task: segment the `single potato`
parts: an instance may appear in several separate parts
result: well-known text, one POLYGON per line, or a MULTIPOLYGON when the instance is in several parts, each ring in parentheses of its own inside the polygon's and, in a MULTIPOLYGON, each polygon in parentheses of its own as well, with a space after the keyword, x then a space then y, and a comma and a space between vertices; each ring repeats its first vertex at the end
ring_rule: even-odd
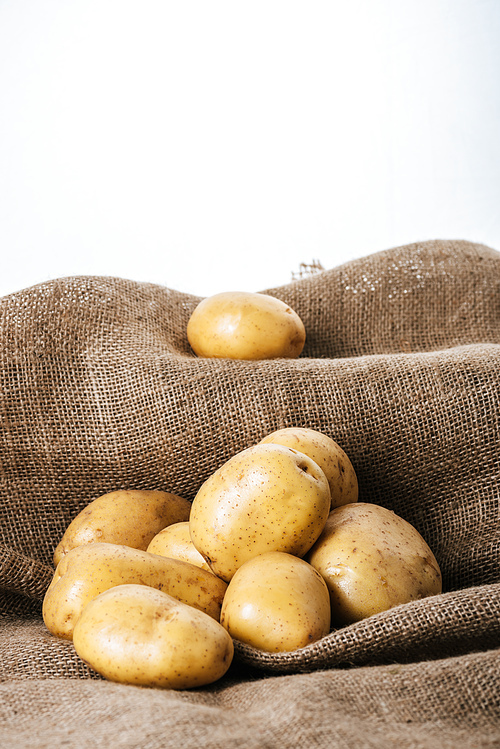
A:
POLYGON ((204 482, 193 500, 189 522, 191 540, 216 575, 228 582, 244 562, 259 554, 269 551, 280 551, 303 556, 315 542, 323 528, 329 513, 331 500, 328 482, 322 469, 307 456, 290 448, 274 444, 259 444, 237 453, 204 482))
POLYGON ((177 600, 164 592, 143 585, 124 584, 105 591, 92 600, 84 609, 74 628, 73 644, 78 655, 89 665, 108 680, 131 685, 177 689, 200 687, 218 680, 226 673, 232 661, 234 651, 232 639, 224 628, 210 616, 177 600))
POLYGON ((85 606, 94 598, 105 590, 121 584, 137 583, 159 589, 184 603, 202 611, 218 621, 224 594, 227 587, 226 583, 207 571, 183 561, 160 556, 126 546, 104 543, 95 543, 76 547, 66 554, 57 567, 43 601, 42 614, 46 626, 51 633, 61 638, 72 639, 74 626, 85 606))
POLYGON ((85 544, 97 542, 111 543, 130 546, 134 548, 145 550, 153 537, 162 529, 173 523, 188 520, 190 511, 190 502, 170 492, 151 490, 118 490, 103 495, 92 501, 73 519, 55 550, 53 559, 55 567, 70 549, 85 544))
POLYGON ((194 546, 191 540, 189 528, 189 522, 186 521, 173 524, 165 528, 156 535, 151 541, 147 549, 148 552, 163 556, 185 561, 200 567, 212 573, 211 568, 194 546))
POLYGON ((198 357, 251 360, 298 357, 303 349, 306 337, 305 327, 299 316, 284 302, 267 294, 248 292, 223 292, 202 300, 192 313, 187 326, 187 337, 193 351, 198 357))
POLYGON ((355 622, 403 603, 440 593, 442 589, 441 572, 433 553, 416 528, 390 510, 377 505, 361 502, 332 509, 322 533, 305 558, 324 578, 330 591, 333 626, 341 626, 355 622))
POLYGON ((317 463, 323 470, 329 482, 331 494, 331 508, 358 501, 358 483, 356 474, 350 459, 342 448, 332 439, 323 433, 309 428, 297 427, 290 427, 278 430, 268 435, 261 440, 261 444, 267 444, 271 443, 280 444, 293 448, 307 455, 317 463))
POLYGON ((292 651, 305 646, 326 635, 330 628, 330 598, 326 583, 318 572, 302 559, 282 552, 268 552, 246 562, 238 569, 228 586, 221 611, 221 623, 233 638, 265 651, 272 652, 292 651))

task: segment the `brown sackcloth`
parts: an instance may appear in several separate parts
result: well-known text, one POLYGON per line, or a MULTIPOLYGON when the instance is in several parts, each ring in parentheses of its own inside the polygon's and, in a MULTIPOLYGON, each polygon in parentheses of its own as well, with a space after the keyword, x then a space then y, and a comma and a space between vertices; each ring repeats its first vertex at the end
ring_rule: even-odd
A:
POLYGON ((44 283, 0 299, 0 746, 13 747, 267 748, 352 747, 500 748, 500 253, 466 241, 429 241, 392 249, 266 291, 288 302, 304 320, 308 339, 300 359, 251 362, 196 359, 186 339, 186 323, 199 298, 157 285, 107 277, 71 277, 44 283), (79 660, 71 643, 50 636, 40 617, 41 601, 52 574, 52 552, 72 518, 93 498, 117 488, 167 489, 191 500, 203 481, 226 460, 273 430, 294 424, 323 431, 345 448, 358 474, 361 500, 386 506, 412 523, 428 542, 442 567, 444 588, 441 595, 402 606, 331 633, 316 644, 289 654, 265 654, 235 642, 235 661, 224 679, 206 688, 181 692, 131 687, 106 682, 79 660))

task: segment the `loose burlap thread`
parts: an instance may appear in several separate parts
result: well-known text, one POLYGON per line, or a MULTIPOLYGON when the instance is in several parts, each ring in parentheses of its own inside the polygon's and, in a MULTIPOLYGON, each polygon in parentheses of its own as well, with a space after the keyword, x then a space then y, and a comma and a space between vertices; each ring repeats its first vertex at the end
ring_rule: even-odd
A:
POLYGON ((289 303, 304 320, 308 339, 300 359, 253 362, 196 359, 186 339, 186 323, 199 298, 161 286, 108 277, 71 277, 44 283, 0 300, 1 439, 0 500, 0 736, 15 746, 49 746, 52 737, 75 746, 108 746, 112 746, 173 747, 447 746, 499 746, 500 548, 499 368, 500 360, 500 253, 472 242, 440 240, 394 248, 267 291, 289 303), (93 498, 117 488, 166 489, 192 500, 201 483, 228 458, 279 427, 309 426, 332 436, 349 454, 359 478, 360 499, 388 507, 411 522, 428 542, 442 567, 443 594, 408 604, 331 633, 320 641, 293 653, 266 654, 237 642, 235 661, 226 678, 205 689, 176 693, 106 683, 77 657, 71 644, 50 636, 40 617, 41 600, 52 575, 52 551, 72 518, 93 498))

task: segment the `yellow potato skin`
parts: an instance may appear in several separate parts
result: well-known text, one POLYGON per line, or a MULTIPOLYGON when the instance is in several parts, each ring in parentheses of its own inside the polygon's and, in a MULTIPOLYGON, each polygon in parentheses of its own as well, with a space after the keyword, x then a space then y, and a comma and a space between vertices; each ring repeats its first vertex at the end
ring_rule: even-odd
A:
POLYGON ((147 549, 148 552, 167 557, 183 560, 199 567, 213 573, 209 565, 194 546, 191 540, 189 529, 189 521, 175 523, 160 531, 152 540, 147 549))
POLYGON ((330 591, 332 614, 332 626, 342 626, 355 622, 403 603, 440 593, 442 589, 441 573, 437 560, 426 542, 412 525, 391 511, 378 505, 360 502, 332 509, 322 533, 305 558, 324 578, 330 591))
POLYGON ((292 651, 316 641, 328 634, 330 627, 330 598, 326 583, 318 572, 302 559, 282 552, 268 552, 246 562, 238 569, 228 586, 224 599, 221 614, 221 623, 233 638, 268 652, 279 652, 292 651))
POLYGON ((201 610, 218 621, 224 593, 227 587, 226 583, 207 571, 183 561, 167 558, 122 545, 95 543, 76 547, 66 554, 57 567, 43 601, 42 614, 46 626, 51 633, 63 639, 72 639, 74 626, 85 606, 94 598, 105 590, 121 584, 137 583, 161 590, 186 604, 201 610))
POLYGON ((276 431, 266 436, 261 440, 261 444, 277 443, 290 447, 306 454, 322 468, 329 482, 331 494, 331 509, 340 506, 358 501, 358 481, 353 465, 344 450, 332 439, 323 433, 309 428, 297 427, 288 427, 276 431))
POLYGON ((193 351, 198 357, 255 360, 281 358, 297 358, 303 350, 306 338, 305 326, 297 313, 281 300, 262 293, 233 291, 220 293, 203 299, 194 310, 187 324, 187 337, 193 351))
POLYGON ((263 445, 259 444, 237 453, 206 480, 193 500, 189 522, 191 539, 195 547, 206 560, 216 575, 228 582, 243 563, 254 556, 270 551, 281 551, 301 556, 306 553, 321 533, 329 513, 331 499, 329 486, 324 473, 309 457, 290 448, 274 444, 263 445))
POLYGON ((175 689, 186 689, 203 686, 219 679, 226 673, 233 659, 234 649, 232 639, 224 628, 210 616, 177 600, 163 592, 143 585, 125 584, 104 591, 85 607, 74 629, 73 644, 78 655, 89 665, 108 680, 131 685, 175 689))
POLYGON ((168 492, 156 490, 117 490, 103 495, 90 502, 71 522, 55 550, 53 560, 56 567, 64 555, 71 549, 84 544, 99 542, 112 543, 130 546, 134 548, 145 550, 152 539, 159 531, 172 523, 188 520, 190 510, 190 503, 177 495, 168 492))

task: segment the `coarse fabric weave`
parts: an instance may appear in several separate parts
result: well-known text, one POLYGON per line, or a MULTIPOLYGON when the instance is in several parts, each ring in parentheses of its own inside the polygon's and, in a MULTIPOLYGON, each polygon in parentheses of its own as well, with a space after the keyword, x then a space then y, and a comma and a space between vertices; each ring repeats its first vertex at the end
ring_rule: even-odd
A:
POLYGON ((436 240, 391 249, 264 291, 287 302, 303 319, 308 339, 298 360, 240 361, 200 359, 192 354, 186 336, 187 320, 200 298, 158 285, 110 277, 70 277, 47 282, 0 299, 0 745, 22 747, 231 747, 258 748, 361 747, 500 747, 500 252, 472 242, 436 240), (53 574, 52 553, 68 524, 92 499, 117 488, 164 489, 192 500, 204 480, 235 453, 260 441, 267 433, 286 426, 305 426, 327 433, 347 451, 358 476, 361 501, 381 504, 413 523, 431 547, 443 572, 443 594, 397 607, 331 633, 318 642, 291 653, 266 654, 236 641, 234 662, 225 678, 206 688, 180 692, 125 686, 105 681, 78 658, 71 643, 52 637, 41 620, 41 601, 53 574))

